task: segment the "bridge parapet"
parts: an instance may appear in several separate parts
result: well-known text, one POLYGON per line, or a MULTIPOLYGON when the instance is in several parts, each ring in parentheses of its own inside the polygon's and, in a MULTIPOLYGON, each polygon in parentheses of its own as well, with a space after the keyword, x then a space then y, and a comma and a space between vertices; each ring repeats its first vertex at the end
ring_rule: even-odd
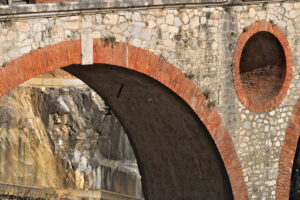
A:
MULTIPOLYGON (((168 0, 170 1, 162 0, 156 0, 152 1, 144 0, 137 1, 131 0, 112 0, 108 1, 99 0, 93 2, 107 3, 111 5, 112 6, 118 6, 122 7, 128 5, 136 7, 141 6, 149 6, 168 5, 197 4, 209 4, 220 3, 229 2, 232 0, 168 0)), ((23 0, 24 4, 25 3, 29 3, 33 4, 38 3, 48 3, 77 2, 86 2, 88 1, 78 0, 28 0, 23 0)), ((10 5, 17 4, 22 0, 1 0, 0 3, 10 5)))
MULTIPOLYGON (((25 13, 53 12, 58 11, 76 10, 93 9, 118 9, 131 8, 154 7, 185 7, 199 5, 203 6, 238 5, 243 5, 269 3, 277 3, 280 1, 264 0, 266 1, 256 0, 155 0, 151 1, 145 0, 136 1, 134 0, 111 0, 107 1, 99 0, 91 0, 87 1, 83 0, 25 0, 0 0, 0 15, 20 14, 25 13), (34 5, 36 4, 43 4, 41 5, 34 5)), ((290 0, 283 0, 282 2, 287 2, 290 0)))

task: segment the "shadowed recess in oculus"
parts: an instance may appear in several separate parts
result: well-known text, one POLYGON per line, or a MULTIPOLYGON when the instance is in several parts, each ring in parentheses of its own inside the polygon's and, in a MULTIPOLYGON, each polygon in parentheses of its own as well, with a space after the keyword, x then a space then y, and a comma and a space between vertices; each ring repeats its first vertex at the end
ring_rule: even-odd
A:
POLYGON ((242 84, 247 93, 249 97, 258 102, 265 102, 270 100, 277 95, 282 87, 284 80, 286 72, 286 61, 284 52, 282 47, 280 43, 277 38, 268 32, 263 31, 255 34, 248 40, 243 50, 240 63, 240 68, 241 78, 242 84))
POLYGON ((138 162, 139 170, 141 174, 144 195, 147 200, 169 199, 178 200, 187 199, 191 200, 206 199, 233 199, 232 192, 229 180, 224 164, 216 147, 206 128, 201 121, 189 106, 180 98, 170 90, 158 82, 143 74, 115 66, 96 64, 87 66, 73 65, 63 68, 86 83, 99 94, 112 109, 122 124, 130 140, 138 162))

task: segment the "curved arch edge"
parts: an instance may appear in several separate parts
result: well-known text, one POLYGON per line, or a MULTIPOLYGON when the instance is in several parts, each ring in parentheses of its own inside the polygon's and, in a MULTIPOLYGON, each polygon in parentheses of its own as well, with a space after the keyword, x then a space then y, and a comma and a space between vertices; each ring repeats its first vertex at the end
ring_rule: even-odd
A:
POLYGON ((244 106, 252 111, 260 113, 269 111, 274 109, 279 106, 287 94, 292 78, 293 67, 292 52, 289 43, 285 34, 281 31, 279 27, 274 24, 270 22, 264 21, 258 21, 253 24, 249 27, 241 34, 239 39, 236 45, 233 58, 233 74, 234 86, 238 97, 240 101, 244 106), (282 87, 277 95, 272 99, 266 102, 261 103, 254 100, 249 97, 246 92, 242 85, 240 74, 240 62, 243 49, 250 37, 257 33, 262 31, 265 31, 270 33, 276 37, 280 43, 283 49, 286 59, 286 75, 282 87))
MULTIPOLYGON (((194 111, 207 128, 217 147, 222 158, 229 177, 234 198, 241 200, 248 199, 246 186, 240 162, 228 131, 224 126, 220 117, 215 109, 208 106, 205 96, 197 86, 192 81, 185 77, 181 71, 171 64, 150 52, 133 46, 118 42, 114 42, 108 43, 101 39, 94 39, 93 58, 94 63, 115 65, 127 68, 147 75, 158 81, 170 89, 183 99, 194 111)), ((63 42, 50 46, 35 50, 16 59, 7 64, 4 68, 0 68, 0 97, 7 93, 7 92, 33 77, 53 70, 74 64, 81 64, 81 40, 63 42)))
POLYGON ((288 200, 289 198, 290 188, 290 184, 292 172, 293 165, 295 157, 295 154, 300 134, 300 99, 298 99, 293 115, 291 119, 287 130, 286 133, 284 144, 282 150, 279 166, 277 182, 276 189, 276 199, 279 200, 288 200))

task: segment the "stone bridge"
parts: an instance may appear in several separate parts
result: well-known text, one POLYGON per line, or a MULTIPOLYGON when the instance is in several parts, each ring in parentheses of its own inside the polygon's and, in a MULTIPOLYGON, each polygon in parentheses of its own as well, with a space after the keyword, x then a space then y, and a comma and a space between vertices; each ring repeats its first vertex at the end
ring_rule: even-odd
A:
POLYGON ((9 5, 0 6, 0 96, 33 77, 58 68, 62 68, 84 81, 92 88, 112 107, 128 134, 137 158, 141 175, 145 198, 150 200, 167 199, 289 199, 291 174, 300 131, 300 104, 298 100, 300 93, 300 1, 212 0, 147 0, 68 1, 56 2, 44 0, 34 0, 29 4, 9 1, 9 5))

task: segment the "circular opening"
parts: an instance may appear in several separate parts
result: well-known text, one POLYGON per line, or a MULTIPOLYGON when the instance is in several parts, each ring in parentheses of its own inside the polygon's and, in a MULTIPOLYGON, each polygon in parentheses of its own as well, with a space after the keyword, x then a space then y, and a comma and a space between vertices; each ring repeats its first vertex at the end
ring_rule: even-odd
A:
POLYGON ((280 42, 275 36, 268 32, 263 31, 255 34, 247 41, 243 49, 240 62, 240 76, 243 87, 249 97, 253 100, 257 102, 266 102, 270 100, 277 95, 282 87, 285 78, 286 72, 286 60, 283 48, 280 42))

